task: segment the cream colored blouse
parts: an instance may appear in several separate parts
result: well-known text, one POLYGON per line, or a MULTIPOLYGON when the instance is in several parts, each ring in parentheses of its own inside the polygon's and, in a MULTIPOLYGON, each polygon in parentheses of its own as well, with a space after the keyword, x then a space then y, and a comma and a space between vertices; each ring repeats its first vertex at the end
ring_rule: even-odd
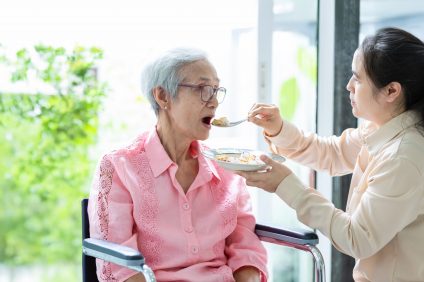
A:
POLYGON ((266 137, 273 151, 319 171, 324 170, 335 176, 353 173, 349 194, 346 212, 336 208, 331 202, 314 189, 308 188, 293 174, 285 178, 277 188, 276 194, 297 212, 298 219, 305 224, 320 231, 329 238, 335 247, 342 252, 355 258, 356 262, 353 275, 355 281, 387 282, 392 281, 424 281, 424 139, 415 126, 418 117, 409 111, 394 118, 378 129, 371 123, 365 123, 356 129, 347 129, 341 135, 325 138, 319 137, 315 134, 306 134, 288 122, 284 122, 284 128, 277 137, 266 137))

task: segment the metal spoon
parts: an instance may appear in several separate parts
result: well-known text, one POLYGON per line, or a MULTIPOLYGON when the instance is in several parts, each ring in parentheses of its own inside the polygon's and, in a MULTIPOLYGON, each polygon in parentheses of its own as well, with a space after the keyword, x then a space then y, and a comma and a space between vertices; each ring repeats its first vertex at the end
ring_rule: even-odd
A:
POLYGON ((220 120, 219 122, 215 123, 213 122, 217 119, 212 120, 211 124, 218 127, 232 127, 242 123, 248 120, 246 118, 238 121, 232 121, 234 122, 227 121, 223 122, 220 120))

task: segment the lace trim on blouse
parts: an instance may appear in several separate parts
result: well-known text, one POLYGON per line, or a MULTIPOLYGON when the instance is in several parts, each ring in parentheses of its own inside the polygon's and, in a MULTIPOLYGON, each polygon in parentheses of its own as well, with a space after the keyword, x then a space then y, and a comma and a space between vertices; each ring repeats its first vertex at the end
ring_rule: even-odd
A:
POLYGON ((159 202, 153 182, 154 177, 147 158, 145 151, 141 150, 138 154, 131 156, 130 161, 136 169, 136 172, 138 176, 138 184, 142 192, 142 197, 140 197, 140 205, 139 214, 141 219, 139 223, 141 227, 142 233, 140 235, 143 239, 143 245, 139 246, 142 252, 149 255, 146 259, 147 263, 154 269, 159 263, 160 254, 162 250, 163 242, 158 233, 159 229, 158 226, 159 202))
MULTIPOLYGON (((108 198, 112 185, 112 179, 114 171, 113 165, 110 160, 105 157, 101 161, 100 166, 99 181, 97 185, 99 185, 98 189, 97 204, 98 205, 97 212, 98 217, 100 226, 100 231, 102 235, 102 240, 107 240, 108 238, 109 213, 108 212, 108 198)), ((112 274, 110 262, 103 262, 100 278, 105 281, 110 282, 114 282, 118 280, 112 274)))

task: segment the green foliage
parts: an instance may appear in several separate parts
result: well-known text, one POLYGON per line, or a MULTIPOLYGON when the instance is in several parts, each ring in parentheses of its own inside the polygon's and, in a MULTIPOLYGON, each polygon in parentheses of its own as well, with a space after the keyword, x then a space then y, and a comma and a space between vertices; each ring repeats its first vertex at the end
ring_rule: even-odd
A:
POLYGON ((297 81, 296 77, 292 77, 284 81, 280 89, 279 100, 279 106, 281 114, 283 118, 290 121, 293 117, 297 106, 300 95, 300 90, 297 81))
MULTIPOLYGON (((292 120, 296 111, 298 106, 301 93, 297 77, 293 76, 283 81, 280 88, 279 97, 279 104, 280 112, 283 118, 290 121, 292 120)), ((311 82, 316 86, 317 80, 317 66, 316 53, 315 49, 299 48, 297 51, 297 64, 299 69, 304 76, 311 82)))
POLYGON ((49 93, 0 93, 0 262, 12 265, 19 265, 32 263, 75 262, 80 261, 81 239, 80 200, 85 196, 93 166, 88 152, 95 145, 98 131, 98 114, 107 89, 105 84, 98 81, 96 77, 96 64, 103 58, 101 49, 78 47, 70 51, 61 48, 39 45, 31 49, 20 49, 14 58, 3 57, 0 61, 11 73, 10 82, 36 82, 45 86, 49 93))
POLYGON ((297 60, 299 68, 303 74, 305 74, 312 83, 313 81, 314 85, 316 85, 317 79, 317 58, 316 49, 314 48, 299 48, 297 51, 297 60))

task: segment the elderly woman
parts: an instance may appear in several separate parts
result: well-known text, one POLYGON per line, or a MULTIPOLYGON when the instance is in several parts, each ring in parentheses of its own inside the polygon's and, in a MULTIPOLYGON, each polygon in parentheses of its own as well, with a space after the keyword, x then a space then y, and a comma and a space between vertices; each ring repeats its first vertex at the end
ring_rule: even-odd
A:
MULTIPOLYGON (((202 51, 188 49, 174 49, 150 64, 143 73, 143 89, 157 116, 157 124, 153 129, 140 135, 131 145, 105 155, 101 160, 95 176, 88 207, 91 237, 113 241, 140 250, 153 270, 158 281, 266 281, 266 252, 254 231, 255 219, 252 213, 250 199, 243 179, 237 175, 223 170, 200 153, 205 147, 199 140, 207 140, 211 127, 210 123, 219 104, 225 98, 226 88, 220 87, 216 70, 202 51)), ((98 260, 97 265, 99 281, 144 281, 142 275, 121 267, 98 260)))

